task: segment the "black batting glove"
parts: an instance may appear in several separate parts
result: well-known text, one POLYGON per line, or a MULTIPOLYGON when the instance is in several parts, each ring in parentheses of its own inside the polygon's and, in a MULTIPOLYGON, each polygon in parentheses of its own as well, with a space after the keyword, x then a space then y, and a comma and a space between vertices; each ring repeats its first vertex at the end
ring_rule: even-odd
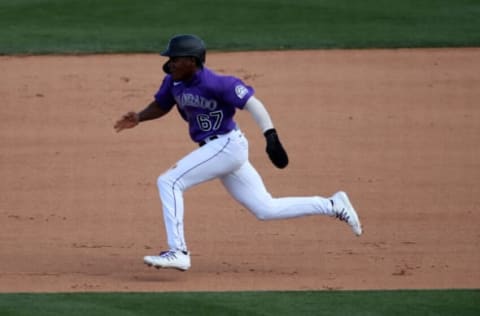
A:
POLYGON ((288 164, 288 156, 280 141, 276 130, 272 128, 264 132, 264 135, 266 139, 266 151, 269 157, 272 162, 276 167, 281 169, 285 168, 288 164))

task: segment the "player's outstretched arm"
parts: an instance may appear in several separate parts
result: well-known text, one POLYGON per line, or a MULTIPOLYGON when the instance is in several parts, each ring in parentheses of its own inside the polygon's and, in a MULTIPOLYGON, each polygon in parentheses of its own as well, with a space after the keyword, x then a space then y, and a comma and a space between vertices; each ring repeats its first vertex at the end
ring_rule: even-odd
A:
POLYGON ((140 122, 144 121, 151 120, 158 118, 164 115, 169 112, 159 107, 158 103, 156 101, 152 101, 145 109, 138 113, 132 111, 125 114, 115 123, 114 128, 117 132, 137 126, 140 122))
POLYGON ((124 129, 132 128, 138 125, 139 121, 138 114, 134 112, 129 112, 125 114, 115 123, 114 128, 115 129, 117 133, 123 130, 124 129))

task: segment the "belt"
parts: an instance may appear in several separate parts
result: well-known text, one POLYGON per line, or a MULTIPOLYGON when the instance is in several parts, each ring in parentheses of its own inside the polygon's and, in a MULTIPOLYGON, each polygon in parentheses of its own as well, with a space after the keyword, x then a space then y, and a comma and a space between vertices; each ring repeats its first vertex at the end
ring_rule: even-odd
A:
POLYGON ((204 140, 203 140, 198 143, 200 147, 204 146, 207 142, 208 141, 210 141, 218 138, 218 135, 215 135, 208 137, 204 140))

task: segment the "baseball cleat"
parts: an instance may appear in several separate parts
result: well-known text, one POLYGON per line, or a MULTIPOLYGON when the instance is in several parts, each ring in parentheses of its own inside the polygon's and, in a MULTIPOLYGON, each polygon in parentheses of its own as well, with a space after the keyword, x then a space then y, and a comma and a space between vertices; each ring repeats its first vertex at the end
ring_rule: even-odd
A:
POLYGON ((331 198, 332 204, 333 206, 334 216, 339 219, 348 223, 351 227, 354 233, 359 237, 362 233, 362 229, 361 224, 359 218, 348 197, 346 193, 341 191, 334 194, 331 198))
POLYGON ((181 271, 185 271, 189 269, 191 265, 190 259, 190 255, 187 251, 172 250, 167 251, 162 251, 159 255, 155 256, 144 256, 144 263, 150 267, 152 266, 158 269, 161 268, 171 268, 176 269, 181 271))

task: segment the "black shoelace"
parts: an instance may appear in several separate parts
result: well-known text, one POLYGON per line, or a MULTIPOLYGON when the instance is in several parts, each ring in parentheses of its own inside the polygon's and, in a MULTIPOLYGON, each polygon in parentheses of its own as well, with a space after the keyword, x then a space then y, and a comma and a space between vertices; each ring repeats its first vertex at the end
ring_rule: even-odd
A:
POLYGON ((344 221, 348 223, 349 217, 346 211, 344 210, 346 209, 342 209, 341 211, 335 214, 335 217, 341 220, 342 221, 344 221))

